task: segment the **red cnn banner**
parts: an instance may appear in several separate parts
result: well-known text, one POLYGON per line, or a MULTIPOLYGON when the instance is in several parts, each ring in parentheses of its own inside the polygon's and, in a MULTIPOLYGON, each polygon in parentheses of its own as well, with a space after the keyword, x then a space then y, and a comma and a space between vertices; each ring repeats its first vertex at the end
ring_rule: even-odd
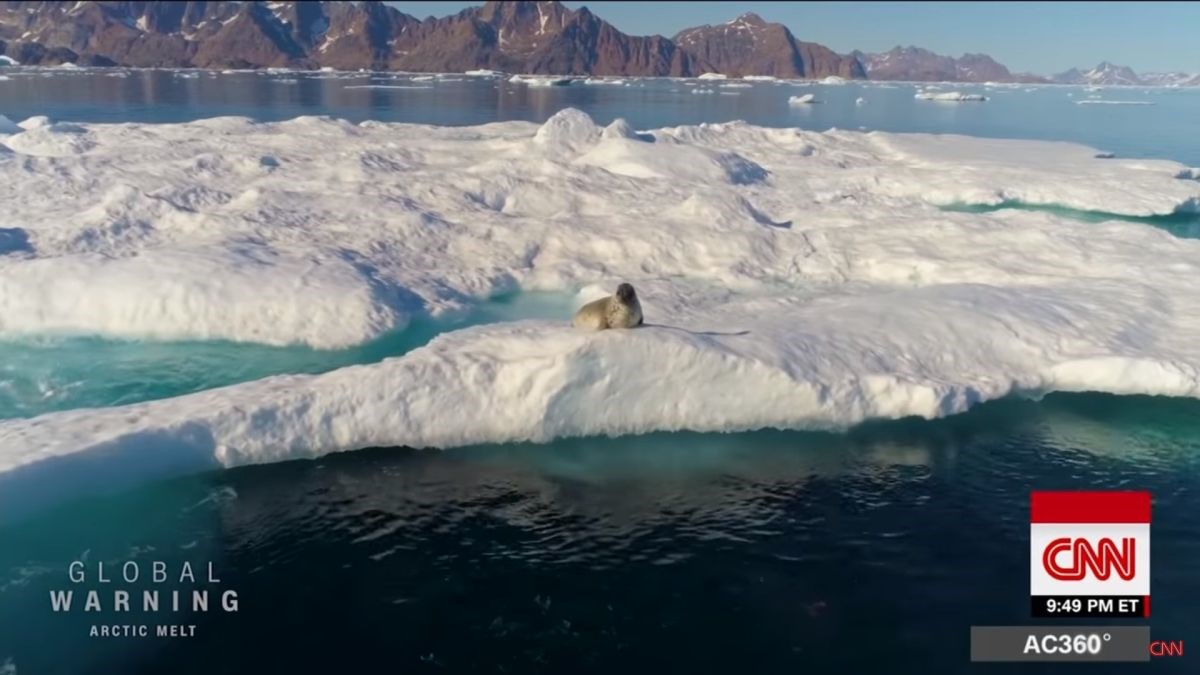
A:
POLYGON ((1144 491, 1036 491, 1031 494, 1030 521, 1031 525, 1030 556, 1031 606, 1034 617, 1148 617, 1150 588, 1150 535, 1151 495, 1144 491))

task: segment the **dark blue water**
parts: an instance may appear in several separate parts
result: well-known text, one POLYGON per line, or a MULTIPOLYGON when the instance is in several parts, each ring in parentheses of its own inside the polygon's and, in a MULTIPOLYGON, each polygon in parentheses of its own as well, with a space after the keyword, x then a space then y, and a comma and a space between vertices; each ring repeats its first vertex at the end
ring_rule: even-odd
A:
MULTIPOLYGON (((1153 636, 1181 640, 1197 635, 1200 580, 1193 567, 1199 556, 1200 402, 1096 395, 1053 395, 1042 402, 1004 400, 940 422, 903 421, 862 426, 846 434, 764 432, 732 435, 669 434, 445 451, 375 450, 197 476, 69 505, 0 530, 0 662, 9 657, 20 673, 402 672, 577 673, 751 672, 776 673, 968 672, 969 625, 1039 623, 1028 618, 1028 493, 1031 488, 1148 488, 1154 493, 1153 636), (197 625, 195 638, 84 638, 91 622, 144 622, 143 614, 52 614, 47 593, 65 587, 70 560, 120 562, 214 563, 221 589, 238 592, 238 612, 183 613, 174 621, 197 625)), ((1194 673, 1194 664, 1181 660, 1154 664, 1155 673, 1194 673)), ((1127 673, 1131 667, 1092 664, 1087 672, 1127 673)), ((1012 666, 1000 672, 1061 672, 1061 668, 1012 666)), ((92 577, 79 588, 102 587, 92 577)))
POLYGON ((169 71, 41 70, 9 68, 7 80, 0 80, 0 113, 16 121, 36 114, 62 120, 109 122, 180 122, 221 115, 240 115, 262 120, 280 120, 302 115, 330 115, 355 121, 368 119, 450 125, 479 124, 504 120, 543 121, 568 105, 585 111, 602 124, 622 116, 639 128, 740 120, 771 127, 792 126, 820 130, 831 128, 963 134, 988 137, 1066 140, 1084 143, 1121 156, 1166 158, 1200 167, 1200 140, 1193 121, 1200 118, 1200 88, 1163 89, 1110 88, 1100 91, 1061 86, 988 88, 981 85, 944 85, 940 88, 988 95, 987 102, 948 103, 913 99, 917 85, 872 83, 837 86, 755 83, 745 88, 723 87, 722 83, 653 79, 628 79, 625 86, 573 84, 565 87, 531 87, 502 80, 458 76, 437 80, 415 80, 409 75, 356 73, 177 73, 169 71), (1146 101, 1155 105, 1077 105, 1082 100, 1146 101), (814 93, 819 104, 795 106, 787 104, 790 96, 814 93), (693 89, 713 90, 711 94, 692 94, 693 89))

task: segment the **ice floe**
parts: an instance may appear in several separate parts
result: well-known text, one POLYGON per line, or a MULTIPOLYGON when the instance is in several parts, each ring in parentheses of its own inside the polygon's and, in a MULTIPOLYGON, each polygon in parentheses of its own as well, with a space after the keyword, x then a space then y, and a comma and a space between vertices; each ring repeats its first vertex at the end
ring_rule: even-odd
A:
POLYGON ((816 99, 814 94, 809 93, 798 96, 791 96, 788 100, 789 105, 806 105, 819 102, 816 99))
POLYGON ((973 102, 986 101, 987 97, 983 95, 966 93, 956 91, 944 92, 929 90, 917 92, 914 96, 915 99, 948 102, 973 102))
POLYGON ((1080 390, 1200 396, 1200 244, 1138 222, 1088 223, 1038 212, 948 213, 940 205, 1013 201, 1131 215, 1167 214, 1200 207, 1200 187, 1187 166, 1159 160, 1097 159, 1095 149, 1067 143, 767 128, 734 122, 638 131, 620 121, 603 128, 569 108, 540 125, 518 121, 456 128, 305 117, 267 124, 230 116, 182 124, 24 124, 0 141, 0 201, 6 205, 5 227, 21 230, 22 251, 0 257, 0 334, 95 333, 125 337, 216 338, 335 347, 367 340, 404 325, 415 312, 436 312, 515 288, 595 293, 630 280, 639 290, 648 326, 636 330, 581 333, 564 320, 499 323, 447 333, 405 356, 319 375, 280 376, 181 397, 115 408, 66 411, 0 423, 0 495, 9 495, 20 476, 67 475, 84 482, 107 480, 90 469, 111 462, 125 475, 274 461, 378 445, 437 446, 670 430, 842 427, 868 418, 947 415, 1010 393, 1080 390))
POLYGON ((527 86, 536 87, 565 86, 572 83, 575 78, 567 77, 541 76, 519 75, 520 74, 509 77, 507 82, 518 84, 523 84, 527 86))

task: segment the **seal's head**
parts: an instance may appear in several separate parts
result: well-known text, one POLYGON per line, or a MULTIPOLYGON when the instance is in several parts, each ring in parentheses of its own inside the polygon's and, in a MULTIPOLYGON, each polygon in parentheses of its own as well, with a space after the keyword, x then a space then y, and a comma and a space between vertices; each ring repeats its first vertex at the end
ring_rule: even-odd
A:
POLYGON ((636 297, 635 291, 631 284, 627 283, 621 283, 618 287, 616 293, 616 298, 624 303, 631 303, 636 297))

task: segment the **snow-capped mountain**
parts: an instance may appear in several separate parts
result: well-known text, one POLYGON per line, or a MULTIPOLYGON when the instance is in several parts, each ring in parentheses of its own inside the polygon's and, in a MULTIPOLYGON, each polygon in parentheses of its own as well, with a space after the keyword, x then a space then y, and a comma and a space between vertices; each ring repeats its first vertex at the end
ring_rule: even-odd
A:
POLYGON ((1075 68, 1053 75, 1051 81, 1064 84, 1113 85, 1138 85, 1145 84, 1133 70, 1127 66, 1119 66, 1106 61, 1089 70, 1085 71, 1075 68))
POLYGON ((1185 87, 1200 86, 1200 73, 1169 72, 1167 73, 1143 73, 1140 77, 1143 84, 1150 86, 1181 87, 1185 87))
POLYGON ((819 44, 797 40, 785 25, 766 21, 755 13, 746 13, 726 23, 715 25, 705 25, 683 30, 672 38, 673 42, 690 55, 716 72, 732 76, 753 75, 771 75, 779 77, 802 77, 819 78, 829 76, 839 76, 845 78, 862 78, 866 76, 861 64, 854 57, 841 55, 819 44))
POLYGON ((1045 80, 1037 76, 1025 74, 1013 74, 1004 66, 985 54, 965 54, 958 58, 938 54, 929 50, 913 46, 904 47, 898 46, 886 52, 877 54, 855 53, 864 66, 868 78, 879 80, 924 81, 995 82, 1036 82, 1045 80))

